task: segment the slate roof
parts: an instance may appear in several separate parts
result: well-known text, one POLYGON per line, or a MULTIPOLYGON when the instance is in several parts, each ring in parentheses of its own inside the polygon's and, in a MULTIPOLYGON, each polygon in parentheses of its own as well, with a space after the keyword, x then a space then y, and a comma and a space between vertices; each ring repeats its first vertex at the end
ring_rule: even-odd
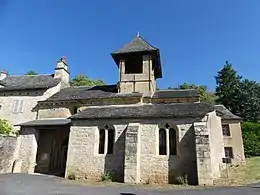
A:
POLYGON ((113 58, 117 65, 119 65, 119 63, 121 56, 124 56, 128 54, 140 52, 150 52, 154 53, 156 57, 154 61, 155 62, 154 66, 156 67, 154 69, 155 73, 155 77, 158 78, 162 78, 161 62, 160 58, 160 54, 159 49, 155 47, 148 43, 145 39, 140 36, 135 36, 130 42, 126 44, 122 47, 113 53, 111 54, 113 58))
POLYGON ((126 44, 122 47, 113 53, 114 54, 119 54, 135 52, 152 51, 157 51, 158 49, 151 45, 144 39, 140 36, 137 36, 128 43, 126 44))
POLYGON ((38 119, 40 120, 35 120, 19 124, 15 125, 16 126, 45 126, 60 125, 65 125, 70 123, 72 121, 69 119, 38 119))
POLYGON ((121 94, 117 93, 117 86, 115 85, 104 85, 104 86, 84 87, 71 87, 62 89, 61 91, 55 94, 43 102, 54 101, 60 101, 79 100, 97 98, 103 98, 122 97, 140 97, 143 95, 140 93, 135 93, 121 94))
POLYGON ((122 118, 163 118, 172 117, 170 118, 179 117, 201 117, 205 116, 209 112, 214 111, 214 107, 208 104, 202 103, 177 103, 171 104, 166 105, 160 104, 149 105, 135 106, 125 106, 117 107, 119 106, 109 107, 102 107, 88 108, 83 111, 71 116, 70 119, 99 119, 122 118))
POLYGON ((216 105, 214 106, 217 112, 220 116, 222 119, 227 120, 242 120, 242 118, 239 118, 241 117, 235 115, 230 111, 223 105, 216 105))
POLYGON ((54 79, 53 75, 26 75, 22 76, 7 76, 5 79, 1 80, 1 83, 6 87, 1 87, 0 90, 0 92, 3 91, 25 90, 42 89, 47 89, 56 86, 60 81, 60 79, 54 79))
POLYGON ((183 90, 179 89, 181 90, 159 90, 155 91, 155 92, 152 97, 153 99, 162 98, 184 98, 195 97, 199 97, 198 90, 194 89, 187 89, 183 90))

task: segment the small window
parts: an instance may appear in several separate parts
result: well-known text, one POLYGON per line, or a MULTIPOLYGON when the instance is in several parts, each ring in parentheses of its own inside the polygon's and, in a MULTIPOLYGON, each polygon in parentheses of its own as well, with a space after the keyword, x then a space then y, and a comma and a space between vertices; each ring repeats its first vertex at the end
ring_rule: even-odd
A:
POLYGON ((169 124, 165 124, 164 127, 159 130, 159 155, 177 155, 177 131, 173 128, 171 128, 169 124))
POLYGON ((113 129, 109 129, 108 132, 108 143, 107 154, 113 154, 114 140, 114 130, 113 129))
POLYGON ((232 147, 226 147, 224 148, 225 152, 225 156, 226 158, 230 158, 233 159, 234 158, 233 151, 232 147))
POLYGON ((13 104, 12 112, 15 113, 20 113, 24 112, 24 100, 15 100, 13 104))
POLYGON ((176 155, 177 153, 177 141, 176 130, 171 128, 170 130, 169 128, 169 137, 170 151, 170 155, 176 155))
POLYGON ((166 144, 166 130, 164 129, 160 129, 159 132, 159 155, 167 155, 166 144))
POLYGON ((76 114, 78 112, 78 108, 77 107, 73 107, 73 112, 72 110, 73 113, 71 114, 76 114))
POLYGON ((125 74, 142 74, 143 72, 143 59, 142 55, 135 54, 137 55, 133 55, 127 58, 126 57, 125 64, 125 74))
POLYGON ((102 128, 99 132, 99 154, 104 154, 105 153, 104 148, 105 150, 105 130, 103 129, 102 128))
POLYGON ((228 124, 224 124, 223 126, 222 124, 222 132, 224 136, 231 136, 230 129, 229 125, 228 124))
POLYGON ((107 124, 104 128, 99 130, 99 154, 113 154, 114 148, 115 132, 113 128, 109 128, 109 127, 107 124))

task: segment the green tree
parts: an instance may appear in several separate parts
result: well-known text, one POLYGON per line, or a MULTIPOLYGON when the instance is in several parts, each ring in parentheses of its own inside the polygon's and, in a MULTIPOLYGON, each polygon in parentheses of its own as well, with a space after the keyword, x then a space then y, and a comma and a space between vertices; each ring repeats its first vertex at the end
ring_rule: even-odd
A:
POLYGON ((39 74, 34 71, 31 70, 29 71, 24 75, 36 75, 39 74))
POLYGON ((242 77, 236 74, 238 73, 233 69, 232 64, 230 64, 227 60, 226 63, 223 68, 223 69, 219 71, 215 77, 216 81, 216 93, 215 93, 217 98, 216 101, 218 104, 222 104, 232 112, 235 114, 239 113, 239 107, 238 109, 239 101, 239 90, 241 82, 242 77))
POLYGON ((10 135, 8 134, 12 133, 13 129, 11 125, 8 121, 4 119, 0 119, 0 134, 6 135, 10 135))
POLYGON ((209 92, 207 86, 203 85, 198 85, 192 84, 184 83, 175 88, 171 88, 171 87, 168 89, 197 89, 198 91, 198 92, 200 99, 201 102, 212 104, 215 104, 215 94, 211 92, 209 92))
MULTIPOLYGON (((251 81, 247 79, 246 79, 242 81, 241 80, 239 87, 238 99, 237 106, 238 109, 237 114, 245 120, 245 121, 258 122, 260 121, 260 84, 255 81, 251 81)), ((232 99, 232 98, 233 97, 229 98, 232 99)))
POLYGON ((89 77, 82 75, 77 75, 79 76, 75 76, 70 82, 70 85, 73 86, 98 86, 107 84, 102 80, 98 80, 100 79, 97 80, 91 79, 89 77))

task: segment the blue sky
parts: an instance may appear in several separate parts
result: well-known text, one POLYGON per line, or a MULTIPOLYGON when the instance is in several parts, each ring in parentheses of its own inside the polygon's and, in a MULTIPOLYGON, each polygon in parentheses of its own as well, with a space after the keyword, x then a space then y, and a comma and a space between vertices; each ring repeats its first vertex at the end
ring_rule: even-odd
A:
POLYGON ((52 73, 57 60, 62 56, 66 56, 72 78, 78 74, 84 74, 92 78, 105 80, 108 84, 117 83, 117 68, 110 55, 114 51, 132 39, 138 32, 149 42, 160 49, 162 62, 163 78, 158 80, 158 87, 163 88, 180 84, 184 82, 207 85, 213 91, 215 87, 215 75, 223 66, 226 60, 232 62, 235 69, 245 77, 259 81, 260 61, 260 0, 217 0, 213 1, 205 0, 101 0, 90 1, 84 0, 43 0, 39 1, 31 0, 0 0, 0 68, 8 70, 12 74, 16 75, 23 74, 29 70, 33 70, 40 73, 52 73))

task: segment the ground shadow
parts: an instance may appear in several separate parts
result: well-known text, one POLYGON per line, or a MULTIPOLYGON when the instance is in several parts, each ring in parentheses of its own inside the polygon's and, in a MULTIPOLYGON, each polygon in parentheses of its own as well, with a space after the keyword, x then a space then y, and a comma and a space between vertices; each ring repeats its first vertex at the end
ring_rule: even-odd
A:
MULTIPOLYGON (((180 141, 178 147, 178 155, 176 156, 170 156, 168 162, 168 180, 169 184, 180 184, 187 181, 189 185, 198 185, 197 176, 196 154, 195 136, 194 131, 193 125, 184 135, 180 141)), ((181 129, 177 132, 181 133, 181 129)))
POLYGON ((105 157, 104 173, 110 173, 108 174, 112 177, 112 181, 115 182, 124 182, 124 163, 125 157, 124 159, 125 153, 125 141, 126 127, 115 141, 114 144, 113 154, 107 154, 105 157))
POLYGON ((120 193, 120 195, 135 195, 137 194, 129 193, 120 193))

